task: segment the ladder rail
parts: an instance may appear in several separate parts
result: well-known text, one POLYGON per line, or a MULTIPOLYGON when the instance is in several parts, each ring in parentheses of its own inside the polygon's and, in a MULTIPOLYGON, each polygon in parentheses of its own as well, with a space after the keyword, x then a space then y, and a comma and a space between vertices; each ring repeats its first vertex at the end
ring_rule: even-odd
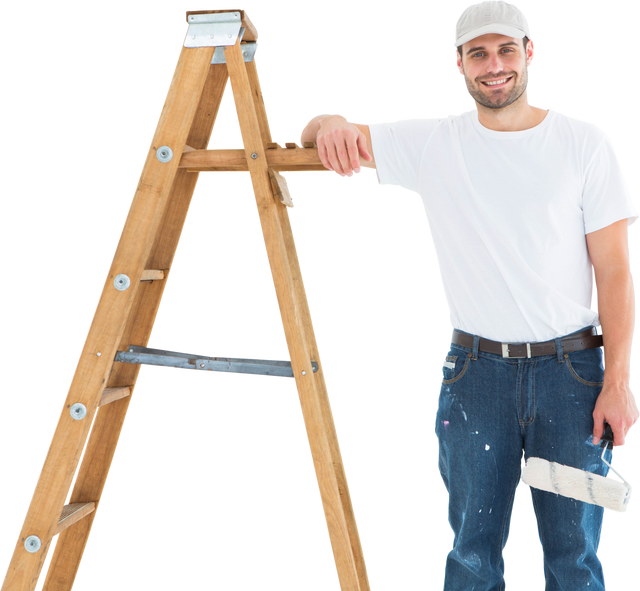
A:
MULTIPOLYGON (((177 170, 178 158, 162 163, 156 156, 156 149, 171 144, 180 155, 186 142, 210 66, 214 48, 187 50, 183 48, 148 156, 86 341, 48 453, 12 557, 2 589, 6 591, 32 591, 35 587, 89 432, 103 389, 111 371, 112 361, 119 344, 145 269, 159 267, 146 265, 177 170), (25 552, 24 542, 29 536, 36 536, 42 542, 38 552, 25 552), (75 404, 84 404, 87 415, 81 420, 74 420, 68 410, 75 404), (127 275, 131 285, 123 291, 115 287, 114 281, 118 275, 127 275)), ((128 405, 131 396, 106 407, 128 405)), ((152 287, 159 282, 141 285, 152 287)))
POLYGON ((266 150, 267 139, 261 133, 266 127, 266 113, 262 100, 256 101, 238 40, 235 46, 226 47, 225 54, 249 170, 253 186, 286 337, 326 518, 335 561, 342 591, 369 591, 369 584, 332 415, 297 256, 286 207, 274 198, 269 177, 266 150), (318 371, 313 373, 312 360, 318 363, 318 371))
MULTIPOLYGON (((126 415, 131 396, 99 410, 71 498, 71 502, 80 502, 85 499, 91 499, 99 504, 126 415)), ((170 269, 178 244, 198 178, 197 174, 178 171, 160 227, 156 235, 148 263, 149 268, 170 269)), ((71 590, 97 510, 60 536, 45 583, 45 588, 49 591, 71 590)), ((188 145, 207 146, 212 131, 228 78, 226 66, 222 65, 211 65, 187 140, 188 145)), ((147 345, 168 277, 167 273, 165 279, 147 284, 140 290, 125 330, 121 338, 119 348, 126 348, 131 341, 147 345)), ((140 369, 140 365, 116 364, 107 386, 112 389, 128 385, 133 390, 140 369)))

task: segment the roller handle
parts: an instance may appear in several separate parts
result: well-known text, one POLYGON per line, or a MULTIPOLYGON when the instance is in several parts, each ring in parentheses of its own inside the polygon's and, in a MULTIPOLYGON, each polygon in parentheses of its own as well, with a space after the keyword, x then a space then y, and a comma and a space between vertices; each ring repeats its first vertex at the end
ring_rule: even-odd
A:
POLYGON ((604 424, 604 432, 601 438, 600 447, 608 449, 613 449, 614 434, 610 425, 605 421, 604 424))

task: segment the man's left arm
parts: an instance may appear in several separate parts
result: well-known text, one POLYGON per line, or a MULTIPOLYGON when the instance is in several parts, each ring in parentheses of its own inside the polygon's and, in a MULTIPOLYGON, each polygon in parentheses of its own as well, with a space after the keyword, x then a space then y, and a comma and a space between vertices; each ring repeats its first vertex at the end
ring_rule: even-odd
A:
POLYGON ((593 413, 594 423, 594 444, 598 444, 603 433, 605 420, 610 424, 614 434, 614 445, 623 445, 628 431, 640 415, 629 386, 630 372, 630 358, 635 316, 634 293, 633 282, 630 270, 627 231, 627 219, 623 219, 601 229, 586 235, 587 246, 594 270, 596 280, 599 316, 602 330, 605 365, 603 385, 593 413))

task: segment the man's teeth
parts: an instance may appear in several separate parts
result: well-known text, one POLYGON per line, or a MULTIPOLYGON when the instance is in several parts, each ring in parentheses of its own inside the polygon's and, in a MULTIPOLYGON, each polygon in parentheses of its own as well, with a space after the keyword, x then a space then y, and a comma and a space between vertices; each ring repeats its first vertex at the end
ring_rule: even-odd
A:
POLYGON ((501 84, 507 81, 510 78, 505 78, 505 79, 494 81, 485 82, 486 85, 496 85, 501 84))

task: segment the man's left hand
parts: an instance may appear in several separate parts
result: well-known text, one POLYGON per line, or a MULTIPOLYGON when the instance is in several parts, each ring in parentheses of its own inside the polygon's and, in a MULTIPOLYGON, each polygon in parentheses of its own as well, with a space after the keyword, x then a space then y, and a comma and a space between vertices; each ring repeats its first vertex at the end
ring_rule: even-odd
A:
POLYGON ((628 385, 609 385, 605 384, 597 400, 593 414, 594 424, 593 437, 593 444, 598 445, 604 431, 604 422, 609 423, 614 434, 614 446, 624 445, 626 436, 629 430, 638 419, 640 415, 634 397, 628 385))

